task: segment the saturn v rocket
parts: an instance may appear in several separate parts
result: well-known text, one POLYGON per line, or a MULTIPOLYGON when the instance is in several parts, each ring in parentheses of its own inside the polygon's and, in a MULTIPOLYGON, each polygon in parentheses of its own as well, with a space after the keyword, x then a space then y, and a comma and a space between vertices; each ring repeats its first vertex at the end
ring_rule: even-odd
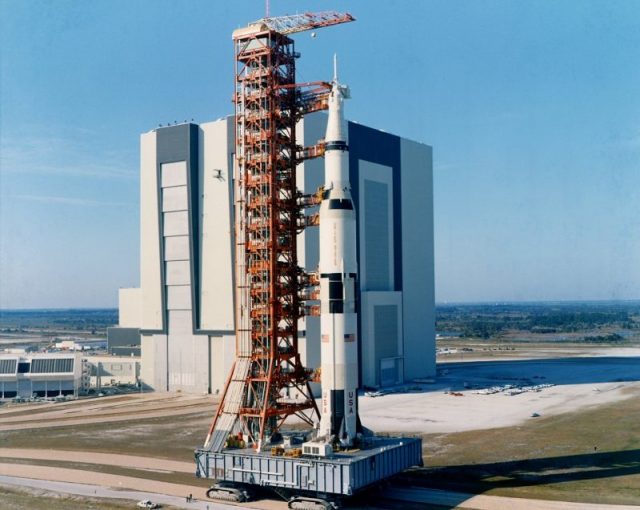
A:
POLYGON ((321 415, 319 436, 328 439, 334 437, 344 446, 350 446, 357 433, 358 348, 356 302, 357 263, 356 252, 356 220, 349 179, 349 156, 347 128, 343 113, 343 101, 350 97, 348 87, 339 83, 334 58, 334 77, 329 98, 328 119, 325 141, 325 178, 323 199, 320 206, 320 251, 319 255, 321 343, 321 415))

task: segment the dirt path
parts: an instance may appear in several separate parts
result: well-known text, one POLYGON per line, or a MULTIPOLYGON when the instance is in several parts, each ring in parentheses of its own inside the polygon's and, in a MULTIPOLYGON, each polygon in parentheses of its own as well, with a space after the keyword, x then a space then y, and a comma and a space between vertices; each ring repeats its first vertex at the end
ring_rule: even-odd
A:
POLYGON ((10 458, 55 461, 72 462, 123 467, 164 472, 195 473, 195 464, 190 462, 184 462, 148 457, 114 454, 75 451, 8 448, 0 448, 0 458, 10 458))
MULTIPOLYGON (((15 424, 20 424, 20 429, 24 426, 38 428, 31 423, 46 420, 55 420, 62 425, 69 424, 79 424, 78 420, 90 420, 99 418, 103 421, 118 421, 118 417, 126 415, 130 416, 134 414, 141 417, 159 417, 158 412, 165 412, 169 415, 204 412, 209 411, 213 413, 215 409, 216 399, 209 396, 181 396, 162 399, 154 398, 145 398, 141 395, 137 399, 135 395, 125 401, 107 401, 96 399, 73 402, 76 406, 65 406, 54 404, 49 404, 44 409, 32 406, 28 409, 10 410, 0 413, 0 430, 10 430, 15 424)), ((92 423, 91 420, 84 423, 92 423)))
POLYGON ((108 401, 96 399, 73 402, 74 406, 70 407, 58 407, 58 404, 51 404, 52 408, 40 409, 34 406, 29 409, 22 409, 17 416, 7 412, 0 414, 0 431, 4 431, 45 428, 128 421, 135 419, 145 419, 192 414, 208 413, 212 416, 216 409, 217 399, 210 396, 195 396, 169 395, 162 399, 156 395, 148 396, 143 394, 124 401, 108 401))
POLYGON ((36 411, 56 411, 64 409, 72 409, 76 407, 83 407, 88 404, 95 404, 103 407, 133 404, 138 404, 142 402, 165 401, 165 402, 181 398, 181 395, 173 394, 147 393, 130 393, 102 397, 98 398, 83 398, 76 400, 61 402, 46 402, 22 404, 10 404, 4 407, 0 408, 0 416, 11 415, 30 414, 36 411))

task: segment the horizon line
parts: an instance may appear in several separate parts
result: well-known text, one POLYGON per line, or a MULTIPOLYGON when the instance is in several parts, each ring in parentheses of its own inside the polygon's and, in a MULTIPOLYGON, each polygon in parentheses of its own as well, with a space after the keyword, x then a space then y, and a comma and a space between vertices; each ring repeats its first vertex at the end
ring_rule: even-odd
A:
MULTIPOLYGON (((546 300, 533 300, 529 301, 525 300, 514 301, 504 300, 468 301, 444 301, 435 303, 436 307, 441 306, 476 306, 481 305, 486 306, 525 305, 545 304, 549 305, 558 304, 570 304, 625 303, 636 303, 640 304, 640 298, 628 298, 626 299, 568 299, 560 300, 556 299, 546 300)), ((14 308, 0 308, 0 313, 5 312, 52 311, 100 311, 111 310, 118 311, 120 307, 79 307, 70 306, 66 307, 36 307, 14 308)))

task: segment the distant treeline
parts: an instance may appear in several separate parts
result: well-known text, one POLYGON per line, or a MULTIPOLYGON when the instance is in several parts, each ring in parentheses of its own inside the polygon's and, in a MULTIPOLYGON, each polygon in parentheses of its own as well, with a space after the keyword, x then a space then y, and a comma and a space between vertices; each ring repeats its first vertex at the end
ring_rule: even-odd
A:
POLYGON ((17 332, 28 329, 57 329, 73 331, 77 330, 92 331, 103 330, 107 327, 117 324, 118 320, 118 309, 71 309, 67 310, 0 310, 0 332, 17 332))
MULTIPOLYGON (((497 336, 507 331, 523 331, 535 333, 573 333, 592 330, 610 326, 627 330, 640 329, 640 303, 626 304, 611 303, 595 304, 586 304, 486 305, 439 305, 436 311, 436 328, 440 331, 456 332, 463 337, 489 338, 497 336)), ((590 342, 620 342, 624 337, 615 335, 591 336, 585 337, 583 341, 590 342)))

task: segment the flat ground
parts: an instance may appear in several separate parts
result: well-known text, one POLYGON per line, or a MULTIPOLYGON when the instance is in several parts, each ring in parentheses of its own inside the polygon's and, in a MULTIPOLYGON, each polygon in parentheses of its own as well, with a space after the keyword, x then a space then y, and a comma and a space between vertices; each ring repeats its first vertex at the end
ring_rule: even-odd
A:
MULTIPOLYGON (((362 423, 378 432, 421 434, 424 439, 425 468, 413 471, 403 479, 409 484, 467 493, 582 502, 632 504, 640 501, 640 350, 584 347, 590 358, 575 350, 555 352, 561 357, 551 358, 546 345, 543 360, 510 359, 439 363, 437 382, 407 388, 402 392, 361 399, 362 423), (509 396, 504 385, 529 386, 544 384, 553 386, 509 396), (483 395, 483 390, 497 386, 504 391, 483 395)), ((196 479, 189 470, 193 462, 193 449, 203 442, 216 406, 214 398, 177 395, 146 394, 108 397, 73 403, 1 406, 0 415, 0 475, 25 476, 42 468, 54 478, 68 468, 71 477, 81 474, 92 483, 110 484, 109 480, 124 480, 126 484, 164 484, 159 492, 166 494, 203 493, 207 482, 196 479), (127 459, 100 454, 130 455, 127 459)), ((9 491, 0 487, 3 502, 33 497, 12 487, 9 491)), ((262 501, 258 508, 284 508, 282 503, 262 501)), ((392 504, 362 502, 358 505, 389 509, 392 504)), ((38 508, 17 503, 12 508, 38 508)), ((534 350, 521 358, 535 356, 534 350)), ((55 502, 46 508, 56 509, 55 502)))
MULTIPOLYGON (((16 489, 4 487, 0 487, 0 496, 3 510, 22 510, 26 509, 33 510, 121 510, 135 508, 135 501, 131 500, 115 501, 113 499, 82 497, 40 490, 28 489, 16 489)), ((166 506, 162 506, 166 510, 170 510, 176 507, 166 506)))
POLYGON ((380 397, 361 397, 360 408, 364 425, 378 432, 392 431, 414 433, 446 433, 487 429, 525 424, 534 412, 542 416, 572 412, 627 399, 640 393, 640 349, 614 349, 610 356, 587 357, 569 356, 563 351, 560 358, 536 359, 513 359, 454 362, 439 364, 436 382, 426 385, 416 385, 408 392, 391 394, 380 397), (538 391, 527 391, 514 395, 517 389, 506 386, 538 387, 538 391), (490 388, 503 390, 487 395, 490 388))

